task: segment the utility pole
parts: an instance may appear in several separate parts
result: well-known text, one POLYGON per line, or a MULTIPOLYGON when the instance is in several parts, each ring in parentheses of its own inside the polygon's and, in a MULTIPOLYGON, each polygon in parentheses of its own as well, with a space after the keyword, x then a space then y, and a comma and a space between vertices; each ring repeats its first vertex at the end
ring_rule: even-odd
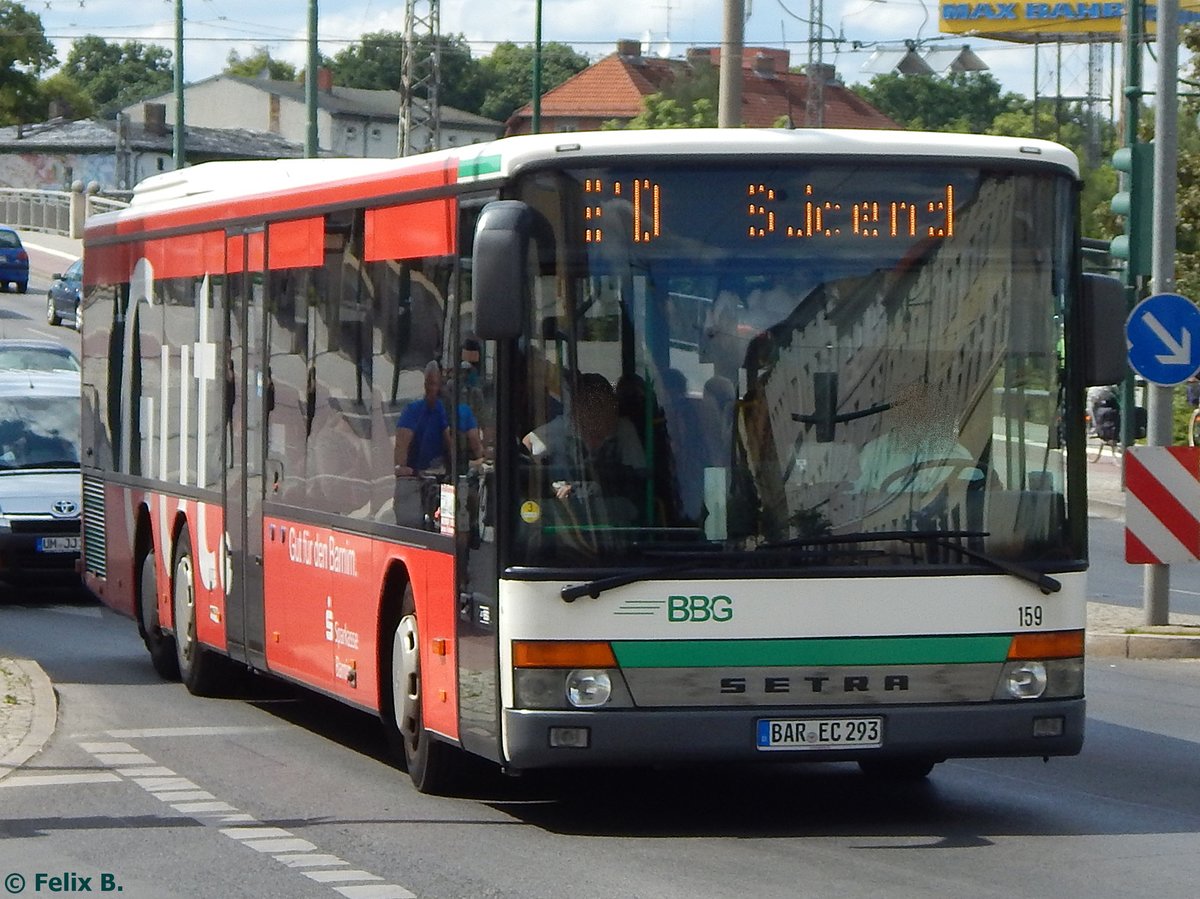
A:
MULTIPOLYGON (((1157 66, 1155 111, 1153 218, 1151 294, 1175 293, 1175 262, 1178 176, 1176 154, 1178 144, 1177 99, 1178 53, 1178 0, 1157 0, 1157 66)), ((1147 445, 1166 446, 1173 444, 1173 386, 1148 385, 1147 445)), ((1144 623, 1151 626, 1169 624, 1169 585, 1170 567, 1166 565, 1146 565, 1144 573, 1144 623)))
POLYGON ((441 147, 439 94, 440 86, 440 0, 407 0, 405 8, 404 57, 401 78, 401 102, 398 156, 406 156, 424 152, 441 147))
POLYGON ((531 133, 536 134, 540 133, 541 121, 542 65, 542 0, 536 0, 535 7, 535 41, 532 74, 532 106, 531 133))
POLYGON ((305 144, 305 158, 317 158, 319 150, 318 127, 318 54, 317 44, 318 18, 317 0, 309 0, 308 12, 307 60, 305 76, 305 93, 307 116, 307 122, 305 144))
POLYGON ((740 127, 742 123, 741 111, 742 93, 742 63, 744 40, 744 0, 725 0, 723 37, 720 55, 718 110, 718 126, 724 128, 740 127))
POLYGON ((185 133, 183 35, 183 0, 175 0, 175 57, 174 78, 175 124, 173 134, 173 161, 175 170, 181 169, 186 165, 185 152, 185 133))

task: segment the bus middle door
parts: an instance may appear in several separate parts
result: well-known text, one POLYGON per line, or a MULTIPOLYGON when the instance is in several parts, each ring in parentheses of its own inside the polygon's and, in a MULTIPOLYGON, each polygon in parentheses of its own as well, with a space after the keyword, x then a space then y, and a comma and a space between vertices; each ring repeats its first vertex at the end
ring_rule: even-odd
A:
POLYGON ((226 264, 229 300, 226 307, 224 500, 231 577, 228 584, 226 631, 230 655, 258 668, 266 668, 263 586, 263 511, 264 405, 271 393, 269 379, 264 367, 262 351, 266 252, 264 228, 258 228, 226 232, 226 264))

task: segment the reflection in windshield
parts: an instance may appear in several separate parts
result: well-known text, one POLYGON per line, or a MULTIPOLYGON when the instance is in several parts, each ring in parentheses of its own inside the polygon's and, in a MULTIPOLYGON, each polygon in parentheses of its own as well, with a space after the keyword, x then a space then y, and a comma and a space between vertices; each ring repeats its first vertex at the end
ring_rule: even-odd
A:
POLYGON ((11 469, 78 467, 79 463, 79 403, 77 399, 64 397, 60 398, 7 398, 0 401, 0 470, 11 469))
MULTIPOLYGON (((529 448, 520 463, 517 553, 521 564, 627 564, 655 542, 737 552, 810 536, 884 532, 959 533, 964 546, 1002 559, 1068 559, 1064 455, 1059 445, 1062 316, 1070 249, 1054 241, 1072 200, 1067 179, 963 169, 862 169, 832 166, 808 170, 654 172, 653 226, 636 226, 626 171, 557 172, 557 188, 572 178, 583 203, 584 185, 613 185, 590 209, 608 228, 581 233, 558 209, 541 210, 558 235, 556 247, 582 243, 582 252, 563 252, 538 284, 524 359, 521 434, 577 429, 589 382, 602 379, 615 396, 625 457, 634 445, 641 464, 626 464, 617 489, 604 487, 603 451, 579 440, 554 461, 529 448), (770 197, 804 211, 795 198, 819 194, 828 215, 788 235, 781 220, 757 232, 735 216, 718 214, 722 195, 746 195, 746 184, 770 184, 770 197), (894 210, 916 207, 911 197, 946 197, 936 214, 942 230, 913 225, 879 238, 866 233, 857 215, 872 184, 896 188, 894 210)), ((964 554, 919 552, 899 537, 857 557, 864 565, 961 562, 964 554)), ((524 197, 535 209, 542 195, 532 179, 524 197)))

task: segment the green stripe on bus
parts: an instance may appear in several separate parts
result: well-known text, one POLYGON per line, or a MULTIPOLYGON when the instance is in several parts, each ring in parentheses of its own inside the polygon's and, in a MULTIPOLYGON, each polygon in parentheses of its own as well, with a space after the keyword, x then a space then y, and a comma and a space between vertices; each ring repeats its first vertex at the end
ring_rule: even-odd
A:
POLYGON ((458 170, 458 177, 460 181, 466 178, 477 177, 488 174, 494 174, 499 172, 501 168, 501 155, 478 157, 471 160, 460 160, 458 170))
POLYGON ((617 641, 612 644, 619 666, 631 668, 681 668, 767 666, 831 666, 909 664, 954 664, 1000 662, 1007 658, 1011 635, 978 635, 974 636, 946 636, 740 640, 630 641, 617 641))

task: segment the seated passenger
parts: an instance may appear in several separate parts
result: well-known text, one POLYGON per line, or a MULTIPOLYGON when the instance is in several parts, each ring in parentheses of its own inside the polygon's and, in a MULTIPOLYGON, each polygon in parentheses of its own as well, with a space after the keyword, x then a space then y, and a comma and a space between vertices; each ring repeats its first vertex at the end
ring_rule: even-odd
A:
POLYGON ((629 495, 630 474, 644 474, 645 462, 642 447, 632 423, 619 416, 615 392, 605 377, 594 372, 580 375, 572 400, 570 416, 561 415, 525 435, 523 442, 533 458, 551 465, 555 495, 563 500, 579 493, 587 482, 594 483, 601 493, 610 496, 629 495))

